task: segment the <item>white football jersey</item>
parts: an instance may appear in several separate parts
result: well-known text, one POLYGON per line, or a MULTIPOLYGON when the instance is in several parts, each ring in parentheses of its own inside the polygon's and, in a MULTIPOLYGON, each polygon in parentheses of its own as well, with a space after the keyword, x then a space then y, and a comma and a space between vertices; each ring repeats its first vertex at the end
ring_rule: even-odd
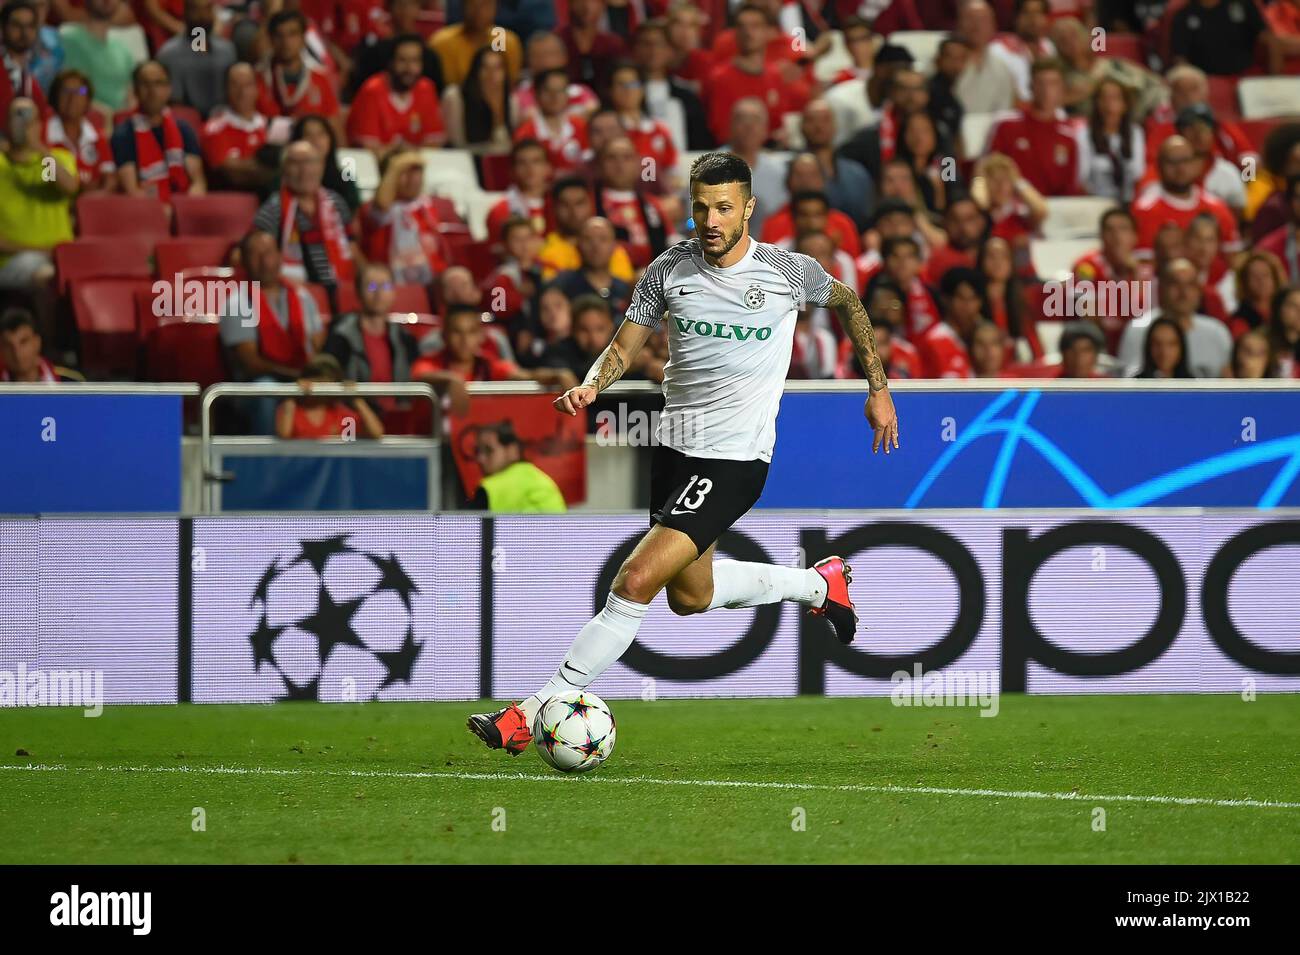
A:
POLYGON ((807 304, 826 305, 833 281, 820 264, 809 256, 751 239, 742 259, 723 269, 706 263, 697 238, 672 246, 655 259, 637 282, 626 318, 656 328, 666 310, 668 314, 669 355, 663 386, 665 405, 657 430, 660 443, 694 457, 770 461, 775 441, 775 423, 789 367, 797 314, 807 304))

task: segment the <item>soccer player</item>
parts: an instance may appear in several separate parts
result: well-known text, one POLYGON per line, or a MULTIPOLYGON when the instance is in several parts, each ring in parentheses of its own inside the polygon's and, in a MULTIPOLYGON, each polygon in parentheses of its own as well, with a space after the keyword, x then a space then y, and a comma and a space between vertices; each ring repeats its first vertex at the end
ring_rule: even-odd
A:
POLYGON ((637 283, 624 321, 583 382, 554 401, 559 412, 574 415, 624 375, 667 311, 670 354, 663 385, 665 399, 652 466, 650 528, 617 573, 604 609, 582 628, 552 679, 524 702, 468 718, 468 727, 488 745, 517 755, 531 742, 531 721, 546 699, 564 690, 586 688, 625 653, 635 637, 651 601, 666 587, 670 609, 681 615, 794 600, 830 622, 840 642, 850 643, 858 621, 848 591, 851 567, 834 555, 806 569, 713 558, 717 540, 761 497, 775 440, 775 422, 791 355, 796 316, 810 304, 833 309, 854 345, 870 386, 864 412, 874 433, 873 450, 898 448, 898 421, 867 311, 852 288, 831 278, 813 258, 753 240, 748 228, 755 206, 749 165, 732 153, 717 152, 698 157, 690 171, 692 213, 698 238, 669 247, 652 262, 637 283))

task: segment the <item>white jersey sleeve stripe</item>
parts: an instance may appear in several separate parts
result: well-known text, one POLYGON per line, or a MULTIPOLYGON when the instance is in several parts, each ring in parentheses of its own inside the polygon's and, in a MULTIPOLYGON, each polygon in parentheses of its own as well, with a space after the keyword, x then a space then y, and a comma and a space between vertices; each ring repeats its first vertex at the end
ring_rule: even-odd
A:
POLYGON ((832 279, 819 262, 804 254, 793 252, 767 245, 760 244, 755 251, 756 258, 772 266, 787 280, 797 307, 801 308, 807 303, 824 306, 830 297, 832 279))

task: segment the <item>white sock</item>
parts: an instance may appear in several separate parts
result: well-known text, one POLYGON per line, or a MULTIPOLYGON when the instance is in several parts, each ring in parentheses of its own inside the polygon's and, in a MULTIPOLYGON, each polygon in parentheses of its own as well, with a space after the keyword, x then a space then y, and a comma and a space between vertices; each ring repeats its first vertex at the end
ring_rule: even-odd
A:
POLYGON ((815 607, 821 606, 826 597, 827 587, 825 579, 813 569, 788 567, 782 565, 747 562, 723 559, 713 562, 714 595, 707 610, 722 608, 744 608, 790 600, 815 607))
POLYGON ((559 669, 545 686, 520 704, 530 724, 543 703, 552 696, 565 690, 586 688, 603 672, 622 656, 636 636, 648 606, 621 597, 611 591, 604 609, 585 625, 574 640, 559 669))

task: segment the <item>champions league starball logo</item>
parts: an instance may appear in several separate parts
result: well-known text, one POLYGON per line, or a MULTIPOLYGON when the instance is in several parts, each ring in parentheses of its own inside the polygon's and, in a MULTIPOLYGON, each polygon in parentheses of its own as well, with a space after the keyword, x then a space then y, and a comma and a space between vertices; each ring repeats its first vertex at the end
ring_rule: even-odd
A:
POLYGON ((295 556, 278 555, 264 570, 247 604, 258 612, 258 625, 247 636, 258 675, 273 671, 281 683, 278 700, 374 700, 381 691, 397 683, 408 683, 423 645, 415 640, 411 596, 419 590, 394 554, 382 555, 352 547, 347 533, 322 539, 300 541, 295 556))

